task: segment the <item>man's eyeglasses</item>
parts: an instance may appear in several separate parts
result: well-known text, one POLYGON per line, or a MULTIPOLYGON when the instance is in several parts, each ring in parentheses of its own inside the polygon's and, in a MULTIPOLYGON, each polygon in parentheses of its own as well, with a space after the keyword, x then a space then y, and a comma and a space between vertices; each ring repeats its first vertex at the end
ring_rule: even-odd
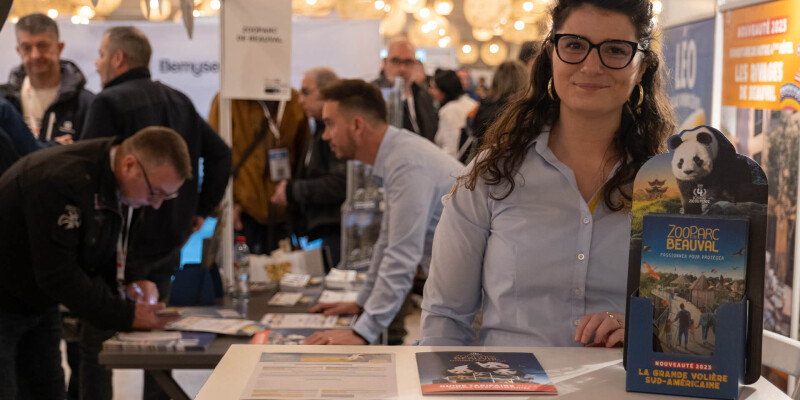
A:
POLYGON ((42 41, 31 44, 32 43, 23 43, 19 45, 19 49, 22 54, 30 54, 33 50, 34 46, 38 51, 40 53, 45 53, 49 51, 53 47, 53 43, 46 41, 42 41))
POLYGON ((137 157, 136 160, 141 170, 148 188, 149 192, 149 198, 154 199, 169 200, 177 198, 180 192, 169 193, 165 193, 159 190, 158 191, 154 190, 145 171, 144 167, 137 157))
POLYGON ((608 40, 595 44, 583 37, 577 35, 567 34, 556 34, 551 41, 555 44, 556 52, 560 60, 569 64, 580 64, 587 58, 592 49, 597 49, 601 63, 606 67, 612 69, 623 69, 629 65, 638 51, 646 51, 638 48, 638 43, 624 40, 608 40))
POLYGON ((411 58, 407 58, 405 59, 393 57, 394 58, 389 58, 388 60, 391 64, 396 65, 412 66, 416 63, 416 59, 411 58))

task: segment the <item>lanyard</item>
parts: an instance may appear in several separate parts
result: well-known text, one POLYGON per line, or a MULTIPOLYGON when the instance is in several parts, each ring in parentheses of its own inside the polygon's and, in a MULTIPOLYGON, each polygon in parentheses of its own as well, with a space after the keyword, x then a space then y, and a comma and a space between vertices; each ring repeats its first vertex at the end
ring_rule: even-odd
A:
POLYGON ((417 119, 415 107, 415 103, 413 95, 413 91, 411 96, 406 99, 409 114, 409 120, 411 121, 412 127, 415 133, 421 135, 423 134, 420 129, 417 119))
POLYGON ((127 256, 127 252, 130 233, 130 228, 132 217, 133 208, 128 206, 127 218, 126 222, 118 237, 116 257, 117 259, 116 278, 118 291, 123 299, 126 299, 124 280, 125 282, 125 272, 127 256))
POLYGON ((310 118, 309 121, 311 127, 310 131, 311 131, 309 142, 307 146, 306 153, 304 160, 304 166, 307 167, 309 166, 313 150, 315 140, 317 140, 317 135, 322 135, 317 130, 319 127, 316 120, 314 118, 310 118))
POLYGON ((281 125, 286 106, 286 101, 280 101, 278 108, 277 125, 271 117, 271 114, 267 106, 265 101, 260 101, 258 102, 262 109, 270 129, 275 137, 278 143, 280 143, 280 133, 279 128, 281 125))
POLYGON ((39 139, 38 135, 40 131, 42 121, 45 110, 41 110, 41 105, 32 92, 32 87, 28 76, 26 76, 23 81, 21 89, 21 94, 25 96, 23 100, 23 108, 27 108, 29 118, 25 118, 31 131, 36 139, 39 139), (36 115, 42 115, 41 119, 37 118, 36 115))

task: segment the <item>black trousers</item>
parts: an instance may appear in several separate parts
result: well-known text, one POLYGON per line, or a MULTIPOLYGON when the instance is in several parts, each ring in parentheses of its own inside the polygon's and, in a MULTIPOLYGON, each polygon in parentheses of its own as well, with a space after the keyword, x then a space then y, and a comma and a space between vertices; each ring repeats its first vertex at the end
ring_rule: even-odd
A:
POLYGON ((279 241, 290 236, 286 223, 263 224, 256 220, 246 213, 242 211, 241 218, 243 229, 234 233, 237 235, 244 235, 245 237, 251 254, 268 254, 273 250, 277 249, 279 241))

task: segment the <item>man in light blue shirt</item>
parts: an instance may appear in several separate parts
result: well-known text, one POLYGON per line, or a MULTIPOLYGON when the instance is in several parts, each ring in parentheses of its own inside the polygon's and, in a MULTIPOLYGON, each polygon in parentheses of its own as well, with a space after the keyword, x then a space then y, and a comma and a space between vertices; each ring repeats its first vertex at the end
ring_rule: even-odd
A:
POLYGON ((341 80, 323 90, 323 118, 326 128, 323 137, 339 159, 353 159, 373 165, 373 175, 382 180, 385 193, 385 208, 380 235, 373 254, 365 285, 355 302, 347 302, 320 304, 311 310, 329 315, 362 313, 353 330, 335 330, 315 333, 306 340, 306 344, 339 344, 346 345, 374 343, 396 315, 412 286, 414 276, 420 264, 426 273, 429 265, 434 232, 442 211, 441 198, 449 192, 455 181, 455 174, 464 166, 427 140, 408 131, 388 126, 385 103, 380 91, 375 87, 361 80, 341 80))

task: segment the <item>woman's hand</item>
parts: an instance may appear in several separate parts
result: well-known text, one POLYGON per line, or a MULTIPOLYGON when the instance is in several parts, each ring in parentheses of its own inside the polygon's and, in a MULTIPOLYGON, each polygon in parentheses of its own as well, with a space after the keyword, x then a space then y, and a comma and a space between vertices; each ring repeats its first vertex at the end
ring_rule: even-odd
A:
POLYGON ((624 334, 625 320, 624 316, 618 313, 606 312, 602 312, 584 316, 577 327, 574 340, 588 346, 600 346, 611 347, 624 342, 624 334))

